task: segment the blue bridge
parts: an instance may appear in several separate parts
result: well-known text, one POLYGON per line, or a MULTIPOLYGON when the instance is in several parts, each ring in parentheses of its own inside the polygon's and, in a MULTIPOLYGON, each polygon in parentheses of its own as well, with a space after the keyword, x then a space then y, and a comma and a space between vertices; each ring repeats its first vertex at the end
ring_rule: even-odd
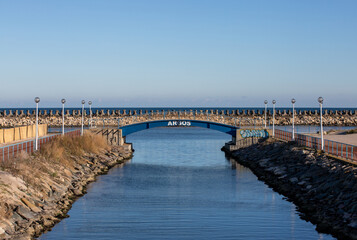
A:
POLYGON ((236 121, 234 119, 230 119, 217 117, 209 119, 208 116, 200 115, 201 119, 179 119, 175 118, 165 119, 150 119, 150 115, 145 115, 145 117, 138 115, 140 116, 132 116, 118 120, 118 128, 103 128, 97 132, 97 134, 101 133, 112 144, 122 145, 131 143, 126 143, 126 136, 127 136, 133 133, 148 129, 160 127, 197 127, 215 130, 232 136, 232 142, 234 146, 237 145, 237 141, 248 138, 265 138, 269 136, 269 130, 263 129, 242 129, 236 125, 236 121), (230 124, 226 124, 227 121, 230 124))
POLYGON ((127 125, 118 128, 122 130, 122 137, 125 137, 130 134, 147 129, 159 127, 196 127, 207 128, 225 133, 231 135, 232 137, 236 137, 236 130, 240 128, 238 127, 224 124, 220 123, 207 121, 197 120, 182 120, 184 119, 175 120, 169 119, 171 120, 161 120, 144 122, 127 125))

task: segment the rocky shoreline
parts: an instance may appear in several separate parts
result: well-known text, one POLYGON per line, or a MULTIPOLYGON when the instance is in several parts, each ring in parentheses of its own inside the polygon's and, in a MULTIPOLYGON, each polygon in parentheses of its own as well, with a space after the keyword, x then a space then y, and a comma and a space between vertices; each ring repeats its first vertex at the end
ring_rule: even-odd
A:
POLYGON ((300 147, 294 144, 281 142, 272 139, 268 139, 259 143, 249 147, 230 152, 226 148, 222 148, 230 158, 232 158, 240 164, 250 168, 258 178, 279 193, 285 196, 297 206, 302 218, 315 224, 317 231, 331 234, 338 239, 357 239, 357 169, 356 165, 352 165, 329 157, 318 151, 300 147))
MULTIPOLYGON (((116 165, 121 164, 132 157, 132 151, 125 146, 115 146, 108 150, 104 150, 97 154, 89 153, 84 154, 81 158, 74 166, 73 170, 64 169, 63 172, 57 173, 56 180, 48 184, 48 191, 45 198, 41 199, 29 188, 23 180, 16 177, 10 176, 12 187, 16 186, 14 193, 20 201, 5 201, 0 203, 1 214, 0 229, 0 239, 34 239, 50 229, 63 218, 68 217, 67 213, 76 199, 86 193, 86 186, 91 182, 95 181, 96 176, 107 173, 109 169, 116 165)), ((10 174, 5 172, 0 172, 0 174, 10 174)), ((43 182, 49 179, 42 179, 43 182)))

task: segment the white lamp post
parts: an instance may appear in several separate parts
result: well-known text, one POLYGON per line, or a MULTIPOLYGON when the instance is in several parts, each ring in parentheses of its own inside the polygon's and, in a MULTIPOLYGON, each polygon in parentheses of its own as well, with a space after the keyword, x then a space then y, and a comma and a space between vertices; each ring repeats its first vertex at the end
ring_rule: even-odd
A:
POLYGON ((37 96, 34 100, 36 104, 36 128, 35 132, 36 130, 35 135, 35 149, 37 152, 38 148, 38 103, 40 102, 40 98, 38 97, 37 96))
POLYGON ((320 128, 321 136, 321 150, 323 151, 324 149, 324 145, 323 130, 322 113, 322 105, 324 100, 321 96, 320 98, 319 96, 318 101, 320 105, 320 124, 321 130, 320 128))
POLYGON ((266 100, 264 101, 265 107, 265 128, 266 130, 267 120, 267 107, 268 101, 266 100))
POLYGON ((84 118, 84 108, 85 100, 82 100, 81 104, 82 102, 82 117, 81 132, 81 136, 83 136, 83 132, 84 118))
POLYGON ((64 116, 65 114, 64 109, 64 105, 66 101, 65 99, 61 99, 62 107, 62 136, 64 136, 64 116))
POLYGON ((273 107, 273 134, 272 132, 274 138, 275 136, 275 107, 276 101, 274 100, 272 101, 273 107))
POLYGON ((294 105, 296 101, 294 98, 290 101, 292 102, 293 114, 292 130, 292 138, 293 142, 295 139, 295 135, 294 120, 295 114, 294 105))
POLYGON ((92 110, 91 109, 92 101, 89 101, 88 104, 89 104, 90 112, 90 128, 92 128, 92 110))

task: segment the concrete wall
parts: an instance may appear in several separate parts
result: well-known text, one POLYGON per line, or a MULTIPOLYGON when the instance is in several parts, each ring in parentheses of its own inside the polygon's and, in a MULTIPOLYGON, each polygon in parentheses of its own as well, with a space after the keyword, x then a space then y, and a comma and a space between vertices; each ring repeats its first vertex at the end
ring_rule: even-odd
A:
MULTIPOLYGON (((14 141, 17 141, 35 137, 36 132, 35 131, 35 125, 30 125, 28 126, 18 127, 14 128, 0 129, 0 144, 5 143, 10 143, 14 141)), ((47 124, 42 124, 38 126, 39 133, 39 137, 47 135, 48 129, 48 128, 47 124)))
POLYGON ((28 138, 28 134, 27 136, 28 132, 28 127, 26 126, 22 127, 19 127, 20 134, 20 138, 23 139, 24 139, 28 138))
POLYGON ((4 143, 6 143, 14 141, 14 138, 15 132, 14 128, 10 128, 8 129, 4 129, 4 143))
MULTIPOLYGON (((273 136, 272 135, 272 130, 270 129, 256 128, 258 129, 251 128, 253 129, 246 128, 248 129, 242 128, 241 129, 237 129, 236 132, 236 136, 235 140, 238 141, 242 139, 251 137, 253 136, 242 136, 241 133, 242 129, 244 131, 248 131, 252 132, 257 131, 259 132, 264 131, 265 133, 265 137, 273 136)), ((259 139, 259 133, 258 135, 254 135, 253 137, 258 137, 259 139)))

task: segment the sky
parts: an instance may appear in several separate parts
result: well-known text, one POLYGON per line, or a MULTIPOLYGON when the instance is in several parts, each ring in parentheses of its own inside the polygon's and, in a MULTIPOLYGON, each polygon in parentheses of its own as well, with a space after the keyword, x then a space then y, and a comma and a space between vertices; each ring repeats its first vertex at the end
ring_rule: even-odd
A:
POLYGON ((357 0, 245 0, 132 0, 128 1, 114 0, 63 0, 59 1, 37 0, 0 0, 0 108, 15 107, 33 107, 36 95, 41 98, 40 107, 61 107, 60 99, 66 98, 68 107, 81 107, 81 99, 93 101, 93 107, 263 107, 265 99, 277 101, 276 107, 291 107, 291 98, 296 98, 296 107, 318 107, 317 97, 321 96, 325 98, 324 107, 357 107, 357 0))

